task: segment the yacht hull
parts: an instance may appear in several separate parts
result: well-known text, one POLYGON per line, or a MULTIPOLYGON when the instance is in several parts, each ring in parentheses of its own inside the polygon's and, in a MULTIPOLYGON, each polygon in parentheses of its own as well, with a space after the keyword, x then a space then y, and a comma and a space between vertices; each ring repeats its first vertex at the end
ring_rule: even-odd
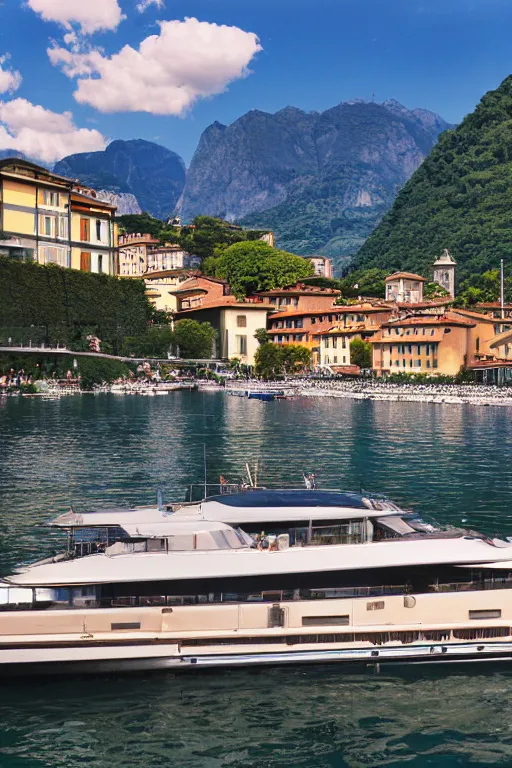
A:
POLYGON ((123 673, 165 670, 170 671, 186 671, 209 669, 312 664, 340 664, 344 667, 362 666, 367 667, 410 664, 443 664, 506 661, 512 660, 512 642, 494 642, 490 643, 444 644, 424 644, 407 648, 397 646, 377 649, 352 649, 250 653, 183 654, 171 653, 164 648, 137 648, 131 653, 126 653, 126 648, 108 649, 106 657, 101 648, 41 649, 31 653, 18 650, 2 651, 0 655, 0 676, 123 673))

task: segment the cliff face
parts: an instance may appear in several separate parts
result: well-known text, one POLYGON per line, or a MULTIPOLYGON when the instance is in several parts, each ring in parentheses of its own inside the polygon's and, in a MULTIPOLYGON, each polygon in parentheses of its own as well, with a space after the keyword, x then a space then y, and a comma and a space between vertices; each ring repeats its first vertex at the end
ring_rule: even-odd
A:
POLYGON ((512 231, 510 224, 512 173, 512 75, 496 89, 486 94, 474 111, 454 130, 443 135, 429 156, 400 192, 393 206, 353 260, 354 267, 368 268, 379 267, 392 271, 400 269, 428 274, 434 257, 448 247, 457 262, 457 274, 461 279, 499 265, 500 256, 512 264, 512 231))
POLYGON ((273 115, 257 111, 250 112, 228 127, 215 123, 204 132, 190 167, 184 192, 179 205, 183 219, 188 220, 201 213, 239 221, 250 226, 271 227, 276 233, 278 246, 303 255, 319 252, 332 256, 341 264, 355 252, 390 206, 399 190, 419 165, 435 143, 440 132, 449 127, 440 117, 425 110, 408 110, 397 102, 391 101, 382 105, 371 103, 343 103, 323 113, 308 113, 289 107, 273 115))
POLYGON ((185 181, 185 167, 182 159, 177 154, 166 148, 148 141, 139 139, 128 141, 115 140, 104 151, 71 155, 56 163, 54 172, 73 178, 79 178, 82 183, 103 191, 117 195, 124 209, 132 205, 132 211, 123 209, 123 213, 138 213, 143 210, 158 218, 165 218, 173 212, 183 190, 185 181), (135 201, 125 195, 131 195, 135 201))

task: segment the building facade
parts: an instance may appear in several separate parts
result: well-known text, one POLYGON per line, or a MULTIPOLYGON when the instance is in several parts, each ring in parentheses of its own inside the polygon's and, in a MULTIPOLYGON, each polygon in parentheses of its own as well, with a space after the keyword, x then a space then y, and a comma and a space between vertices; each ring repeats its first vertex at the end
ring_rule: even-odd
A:
POLYGON ((232 294, 225 280, 198 275, 182 282, 174 292, 177 304, 176 320, 189 318, 202 322, 208 322, 218 331, 212 352, 212 359, 239 359, 243 364, 254 365, 254 357, 259 345, 255 337, 256 330, 267 327, 267 318, 270 308, 260 297, 252 297, 244 301, 239 301, 232 294))
POLYGON ((43 264, 53 263, 62 267, 114 274, 117 232, 114 220, 116 208, 97 199, 93 190, 77 187, 75 182, 28 161, 10 158, 0 161, 0 229, 8 238, 2 245, 2 251, 11 257, 43 264))
POLYGON ((148 258, 148 252, 159 244, 159 240, 154 238, 149 234, 121 234, 119 238, 118 265, 117 270, 118 276, 141 278, 147 272, 148 258))
POLYGON ((183 249, 180 245, 167 243, 163 246, 149 250, 147 254, 147 271, 148 273, 179 269, 195 270, 199 268, 201 264, 201 259, 197 256, 189 253, 183 249))
POLYGON ((327 278, 332 278, 332 269, 331 262, 327 257, 314 255, 305 257, 306 259, 310 261, 313 266, 315 275, 327 278))
POLYGON ((115 222, 116 207, 96 198, 94 190, 87 190, 82 187, 80 191, 72 190, 71 195, 71 267, 82 271, 107 274, 112 275, 116 274, 117 234, 117 226, 115 222))
POLYGON ((350 352, 350 343, 355 339, 369 341, 379 330, 384 322, 389 321, 396 311, 393 306, 376 300, 375 302, 365 302, 360 304, 338 307, 339 312, 336 317, 337 323, 327 330, 321 331, 316 334, 319 345, 319 354, 318 365, 339 373, 349 373, 358 372, 354 368, 350 352))
POLYGON ((423 287, 426 280, 424 277, 413 273, 401 272, 397 272, 387 277, 385 281, 386 287, 386 293, 385 297, 387 301, 392 301, 403 304, 410 304, 421 303, 423 300, 423 287))
POLYGON ((64 267, 71 267, 71 215, 70 198, 73 185, 72 181, 52 173, 45 169, 27 161, 9 158, 0 161, 0 231, 4 232, 8 238, 4 245, 10 256, 43 264, 54 263, 64 267))

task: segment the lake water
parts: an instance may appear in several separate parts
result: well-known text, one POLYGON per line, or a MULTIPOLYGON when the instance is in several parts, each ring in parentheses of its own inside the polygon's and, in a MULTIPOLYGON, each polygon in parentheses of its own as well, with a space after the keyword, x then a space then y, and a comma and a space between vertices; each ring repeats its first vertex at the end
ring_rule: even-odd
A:
MULTIPOLYGON (((217 483, 220 473, 232 481, 241 478, 245 462, 259 460, 261 484, 300 483, 303 471, 315 472, 320 487, 362 488, 385 493, 398 502, 445 522, 512 536, 512 411, 506 408, 299 398, 266 404, 216 393, 181 393, 155 398, 86 395, 55 400, 0 398, 0 576, 19 563, 61 548, 61 539, 42 524, 72 506, 77 510, 121 504, 153 502, 159 485, 168 499, 181 500, 187 485, 203 479, 203 449, 206 445, 208 480, 217 483)), ((512 766, 512 665, 430 667, 388 668, 379 675, 349 673, 336 666, 176 675, 169 673, 0 683, 0 768, 74 768, 85 765, 98 768, 171 766, 175 768, 327 768, 371 766, 512 766)))

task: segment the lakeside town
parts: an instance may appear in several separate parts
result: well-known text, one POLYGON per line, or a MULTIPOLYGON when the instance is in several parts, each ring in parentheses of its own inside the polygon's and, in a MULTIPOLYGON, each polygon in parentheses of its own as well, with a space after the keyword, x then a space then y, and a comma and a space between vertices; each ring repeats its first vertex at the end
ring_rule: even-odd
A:
MULTIPOLYGON (((86 274, 111 276, 122 281, 143 281, 145 301, 152 307, 160 328, 174 329, 189 320, 205 335, 201 356, 173 354, 172 343, 160 348, 166 353, 111 355, 125 361, 137 360, 138 366, 129 375, 140 380, 191 378, 256 377, 267 380, 300 377, 296 390, 309 394, 379 397, 395 391, 428 386, 432 397, 478 398, 476 385, 506 385, 512 381, 512 306, 503 301, 477 303, 468 308, 458 305, 456 291, 456 261, 446 248, 432 263, 430 277, 400 270, 384 277, 384 297, 358 295, 358 284, 354 284, 351 296, 345 297, 332 278, 331 260, 322 256, 306 257, 311 276, 267 290, 235 290, 228 280, 201 272, 201 257, 170 241, 163 244, 149 233, 120 233, 115 206, 100 199, 96 191, 27 161, 12 158, 0 161, 3 210, 0 256, 26 264, 54 265, 86 274), (442 390, 457 385, 459 392, 442 390), (465 391, 471 383, 471 397, 465 391)), ((60 382, 60 391, 81 387, 75 346, 37 342, 25 328, 18 339, 15 331, 0 341, 6 362, 0 381, 0 391, 19 391, 46 377, 42 370, 28 373, 25 367, 16 366, 15 353, 24 356, 75 353, 73 368, 51 374, 60 382)), ((105 352, 96 333, 88 334, 86 351, 91 357, 105 352)), ((273 232, 252 233, 267 255, 274 247, 273 232)), ((95 382, 96 386, 122 382, 123 376, 95 382)), ((172 231, 179 234, 182 228, 178 217, 169 222, 172 231)), ((506 392, 493 399, 507 402, 506 392)), ((223 224, 236 232, 239 227, 223 224)))

